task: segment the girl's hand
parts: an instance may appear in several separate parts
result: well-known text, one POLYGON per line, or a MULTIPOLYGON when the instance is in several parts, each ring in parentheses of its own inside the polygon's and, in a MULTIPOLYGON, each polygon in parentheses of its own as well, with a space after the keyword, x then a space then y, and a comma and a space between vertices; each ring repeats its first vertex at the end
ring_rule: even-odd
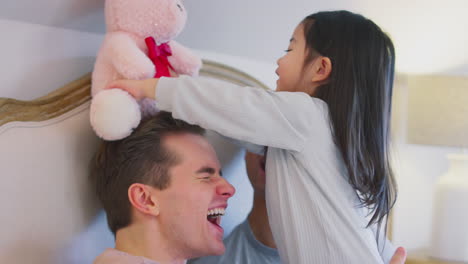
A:
POLYGON ((151 78, 152 79, 136 80, 128 80, 126 79, 116 80, 108 84, 105 89, 109 89, 116 88, 126 91, 131 95, 137 100, 140 100, 146 98, 155 99, 155 90, 159 79, 151 78))
POLYGON ((395 252, 395 253, 390 261, 390 264, 403 264, 405 263, 407 254, 404 248, 403 247, 399 247, 395 252))

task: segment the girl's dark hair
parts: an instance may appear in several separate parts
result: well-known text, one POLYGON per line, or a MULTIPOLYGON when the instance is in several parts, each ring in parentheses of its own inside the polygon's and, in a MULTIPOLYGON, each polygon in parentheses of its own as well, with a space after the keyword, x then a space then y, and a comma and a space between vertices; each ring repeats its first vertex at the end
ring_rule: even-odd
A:
POLYGON ((391 39, 372 21, 360 15, 346 11, 316 12, 302 21, 306 43, 307 56, 304 63, 307 64, 319 55, 327 57, 332 61, 332 71, 326 83, 319 86, 313 96, 324 100, 328 105, 332 128, 335 142, 341 153, 347 168, 349 176, 349 182, 356 191, 362 206, 369 208, 371 217, 368 226, 377 223, 379 230, 383 220, 388 218, 388 214, 396 199, 396 185, 389 161, 389 129, 392 93, 394 77, 395 52, 391 39))

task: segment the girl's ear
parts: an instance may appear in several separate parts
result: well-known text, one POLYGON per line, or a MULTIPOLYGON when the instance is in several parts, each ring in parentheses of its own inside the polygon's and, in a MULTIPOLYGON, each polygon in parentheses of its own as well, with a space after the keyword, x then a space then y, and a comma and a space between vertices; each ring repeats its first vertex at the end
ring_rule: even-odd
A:
POLYGON ((332 69, 332 64, 330 58, 322 56, 320 56, 314 60, 311 71, 312 69, 313 73, 312 80, 315 83, 323 83, 327 81, 331 73, 332 69))
POLYGON ((128 191, 128 195, 129 201, 134 208, 138 211, 144 214, 147 214, 155 216, 159 216, 159 206, 153 192, 149 186, 139 183, 134 183, 129 187, 128 191))

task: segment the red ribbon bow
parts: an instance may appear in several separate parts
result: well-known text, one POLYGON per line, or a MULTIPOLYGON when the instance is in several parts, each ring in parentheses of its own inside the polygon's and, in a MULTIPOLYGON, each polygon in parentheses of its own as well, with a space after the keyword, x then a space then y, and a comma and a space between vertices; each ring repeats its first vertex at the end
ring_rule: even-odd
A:
POLYGON ((166 42, 160 45, 156 45, 156 43, 153 37, 147 37, 145 40, 148 50, 148 56, 155 66, 156 72, 154 78, 167 77, 171 77, 170 69, 174 70, 169 61, 168 62, 168 57, 173 55, 170 47, 166 42))

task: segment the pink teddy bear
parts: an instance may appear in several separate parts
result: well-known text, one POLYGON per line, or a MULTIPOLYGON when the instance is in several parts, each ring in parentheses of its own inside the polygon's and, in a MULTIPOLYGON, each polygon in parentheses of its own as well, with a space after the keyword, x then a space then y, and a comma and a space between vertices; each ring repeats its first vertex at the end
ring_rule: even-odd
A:
POLYGON ((147 99, 138 102, 126 92, 119 89, 110 89, 104 90, 107 84, 116 79, 143 79, 155 77, 170 76, 174 74, 197 75, 202 64, 201 59, 193 54, 189 49, 172 40, 180 33, 186 23, 187 13, 180 0, 106 0, 105 9, 107 33, 97 57, 92 77, 92 99, 90 111, 90 118, 91 124, 97 135, 106 140, 117 140, 127 137, 140 122, 141 118, 155 113, 157 109, 154 101, 147 99))

